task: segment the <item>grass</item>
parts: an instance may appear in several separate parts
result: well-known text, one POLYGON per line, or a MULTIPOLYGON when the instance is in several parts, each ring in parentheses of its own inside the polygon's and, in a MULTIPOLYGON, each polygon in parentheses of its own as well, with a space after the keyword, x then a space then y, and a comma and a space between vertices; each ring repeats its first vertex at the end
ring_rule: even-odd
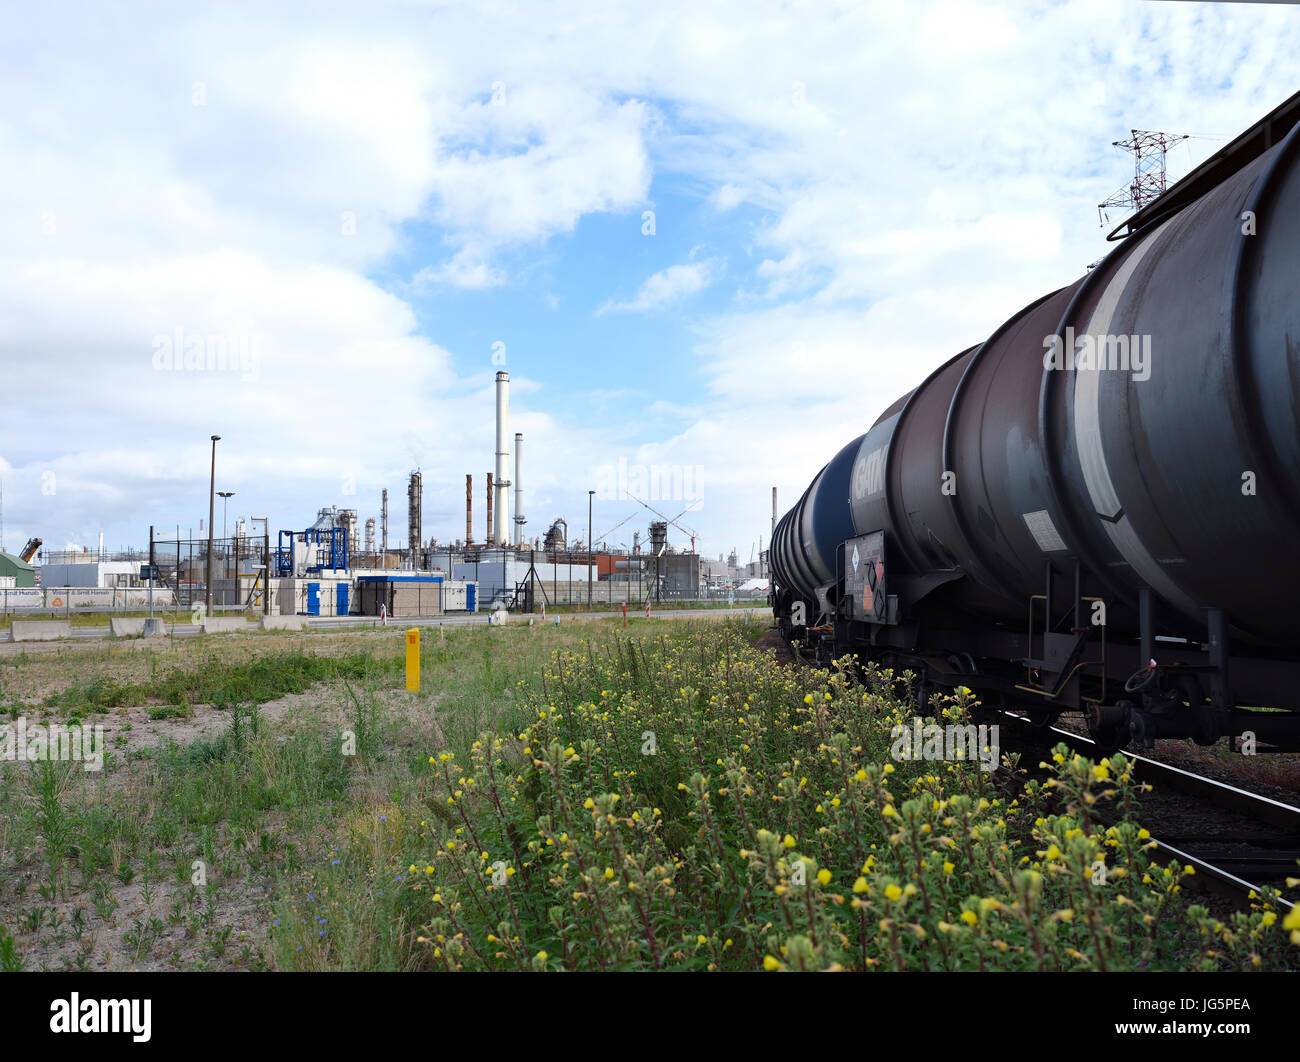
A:
MULTIPOLYGON (((1047 781, 1025 781, 1014 762, 992 777, 965 763, 896 762, 890 757, 890 728, 916 711, 891 675, 784 669, 752 644, 764 626, 751 621, 638 621, 627 631, 582 625, 453 629, 421 640, 421 693, 402 689, 402 631, 333 635, 312 649, 186 646, 172 651, 99 656, 84 650, 92 668, 122 667, 116 688, 101 674, 66 687, 64 709, 120 711, 109 702, 147 697, 163 726, 181 705, 203 718, 219 703, 224 726, 203 738, 114 754, 100 776, 52 763, 0 771, 0 967, 236 969, 1148 969, 1293 968, 1297 951, 1271 893, 1248 912, 1220 920, 1187 898, 1183 870, 1159 866, 1140 827, 1139 793, 1121 756, 1097 765, 1058 750, 1047 781), (293 713, 273 720, 259 707, 296 693, 293 713)), ((975 707, 961 698, 939 706, 956 722, 975 707)))
MULTIPOLYGON (((426 635, 422 645, 423 691, 413 696, 403 690, 403 631, 332 636, 312 645, 316 652, 219 644, 133 652, 98 647, 74 650, 77 671, 99 672, 45 699, 52 711, 114 717, 126 705, 153 704, 148 716, 160 722, 218 712, 227 723, 216 735, 183 744, 165 742, 118 758, 110 750, 101 776, 57 764, 30 765, 40 770, 0 769, 0 925, 16 935, 15 949, 28 953, 28 968, 93 965, 196 968, 261 967, 268 963, 269 913, 285 881, 297 881, 329 853, 332 834, 358 807, 402 793, 415 794, 424 780, 422 749, 445 736, 461 742, 513 705, 520 683, 538 672, 555 647, 577 643, 581 629, 517 627, 426 635), (266 724, 256 706, 309 689, 315 692, 278 731, 266 724), (69 926, 75 913, 89 929, 74 943, 69 926), (144 882, 152 895, 141 915, 144 882), (49 912, 59 912, 60 926, 49 925, 49 912)), ((16 672, 50 663, 35 654, 9 661, 16 672)), ((32 707, 14 703, 15 715, 32 707)))
MULTIPOLYGON (((421 806, 397 801, 369 821, 352 818, 336 869, 311 879, 311 894, 331 897, 329 911, 282 905, 277 963, 308 969, 385 965, 439 969, 893 969, 1006 970, 1284 968, 1296 962, 1272 896, 1225 923, 1186 899, 1182 886, 1191 869, 1161 868, 1137 819, 1137 791, 1122 755, 1096 765, 1057 748, 1052 779, 1017 784, 1015 762, 996 780, 964 763, 891 762, 890 731, 916 710, 896 697, 893 676, 869 673, 861 686, 839 671, 787 672, 744 643, 743 628, 712 627, 654 638, 613 639, 556 658, 539 691, 509 716, 507 729, 482 734, 467 750, 443 749, 430 762, 430 781, 421 806), (385 883, 384 914, 359 935, 334 938, 318 919, 377 905, 376 881, 385 883), (1119 821, 1108 827, 1096 816, 1099 803, 1116 807, 1119 821)), ((959 698, 943 707, 948 721, 963 723, 972 704, 959 698)))
POLYGON ((238 703, 260 704, 290 693, 300 693, 314 683, 342 679, 363 679, 392 671, 392 662, 376 662, 361 652, 336 657, 293 651, 235 660, 202 659, 195 664, 171 666, 162 674, 135 683, 102 676, 76 682, 44 700, 44 707, 97 712, 128 705, 165 704, 191 707, 196 704, 211 704, 223 707, 238 703))

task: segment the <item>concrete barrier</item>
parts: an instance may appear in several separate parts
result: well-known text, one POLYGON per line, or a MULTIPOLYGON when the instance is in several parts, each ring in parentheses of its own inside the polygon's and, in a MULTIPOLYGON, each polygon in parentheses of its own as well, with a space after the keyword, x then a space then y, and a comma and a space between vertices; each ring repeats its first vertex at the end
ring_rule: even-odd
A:
POLYGON ((306 618, 301 616, 281 615, 279 616, 262 616, 259 621, 259 630, 264 631, 280 631, 287 630, 300 631, 306 629, 306 618))
POLYGON ((219 633, 242 632, 247 631, 248 627, 243 617, 206 617, 202 622, 201 629, 203 633, 219 633))
POLYGON ((116 638, 164 636, 166 631, 164 622, 156 617, 152 620, 145 618, 131 618, 110 618, 110 637, 116 638))
POLYGON ((25 641, 43 641, 58 640, 71 637, 71 625, 69 620, 14 620, 11 626, 11 640, 16 642, 25 641))

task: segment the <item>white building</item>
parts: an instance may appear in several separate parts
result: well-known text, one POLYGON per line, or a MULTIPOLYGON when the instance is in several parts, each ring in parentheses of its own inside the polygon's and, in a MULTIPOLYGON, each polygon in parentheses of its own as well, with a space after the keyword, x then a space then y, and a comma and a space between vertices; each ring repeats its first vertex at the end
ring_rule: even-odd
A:
POLYGON ((40 585, 47 587, 109 588, 134 587, 144 585, 139 578, 140 567, 148 561, 95 561, 88 562, 44 564, 39 570, 40 585))

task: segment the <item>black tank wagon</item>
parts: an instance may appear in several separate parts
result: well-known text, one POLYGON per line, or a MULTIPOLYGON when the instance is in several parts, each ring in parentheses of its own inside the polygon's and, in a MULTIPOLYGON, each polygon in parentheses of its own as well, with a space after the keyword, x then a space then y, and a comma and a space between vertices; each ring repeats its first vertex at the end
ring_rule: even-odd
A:
POLYGON ((1068 710, 1084 713, 1094 737, 1109 746, 1149 747, 1156 737, 1210 742, 1250 732, 1262 748, 1300 748, 1300 140, 1298 93, 1111 234, 1121 244, 1082 279, 1021 309, 985 341, 954 356, 833 457, 777 526, 771 545, 772 603, 781 631, 824 661, 848 653, 916 673, 926 687, 968 685, 989 703, 1019 707, 1045 722, 1068 710))

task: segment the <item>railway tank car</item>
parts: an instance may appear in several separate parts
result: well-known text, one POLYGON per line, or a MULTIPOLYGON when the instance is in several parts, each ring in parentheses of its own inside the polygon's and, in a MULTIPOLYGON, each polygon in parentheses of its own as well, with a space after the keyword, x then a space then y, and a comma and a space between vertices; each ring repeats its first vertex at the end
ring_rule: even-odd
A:
POLYGON ((1021 309, 984 341, 952 357, 832 458, 776 527, 770 547, 773 607, 782 635, 825 660, 849 653, 917 674, 925 689, 965 684, 990 703, 1020 708, 1044 723, 1064 712, 1082 712, 1094 737, 1107 746, 1149 747, 1156 738, 1191 738, 1203 744, 1245 736, 1259 748, 1300 749, 1300 239, 1300 98, 1298 93, 1110 235, 1121 243, 1085 277, 1021 309))

